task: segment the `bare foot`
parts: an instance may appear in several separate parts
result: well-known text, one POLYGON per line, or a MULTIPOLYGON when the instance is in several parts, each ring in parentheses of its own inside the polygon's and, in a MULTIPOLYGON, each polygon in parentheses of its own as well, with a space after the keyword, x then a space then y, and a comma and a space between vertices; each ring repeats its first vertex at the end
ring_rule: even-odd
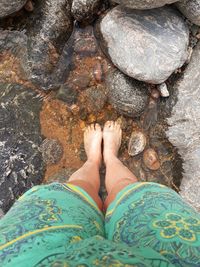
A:
POLYGON ((101 128, 99 124, 91 124, 90 126, 86 127, 86 129, 84 133, 84 145, 87 157, 88 157, 88 160, 97 162, 100 166, 102 159, 102 155, 101 148, 102 138, 103 134, 101 128))
POLYGON ((104 159, 105 163, 109 160, 113 158, 113 157, 116 158, 121 144, 122 134, 121 126, 117 123, 113 121, 107 121, 104 127, 103 131, 104 149, 103 155, 104 153, 104 159))

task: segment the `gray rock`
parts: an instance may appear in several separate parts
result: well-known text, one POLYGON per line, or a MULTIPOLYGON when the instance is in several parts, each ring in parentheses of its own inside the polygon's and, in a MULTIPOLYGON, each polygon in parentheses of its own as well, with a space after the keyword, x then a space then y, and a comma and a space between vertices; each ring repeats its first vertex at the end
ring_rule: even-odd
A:
POLYGON ((150 9, 154 8, 161 7, 167 4, 171 4, 175 2, 177 2, 177 0, 112 0, 112 1, 120 4, 121 5, 134 9, 150 9))
POLYGON ((147 139, 145 135, 143 135, 145 134, 139 131, 133 131, 131 135, 131 137, 129 141, 128 148, 128 154, 132 156, 135 156, 139 154, 144 151, 145 148, 147 143, 147 139))
POLYGON ((59 162, 63 155, 63 148, 61 144, 58 140, 52 139, 45 139, 40 147, 40 151, 42 152, 43 159, 45 163, 50 164, 54 164, 58 162, 59 162))
POLYGON ((94 15, 98 10, 99 6, 100 8, 101 0, 73 0, 71 11, 73 16, 76 20, 82 22, 80 21, 85 21, 92 20, 94 16, 94 15))
POLYGON ((124 115, 132 117, 136 117, 140 115, 144 110, 148 102, 148 89, 146 84, 142 82, 132 79, 128 77, 119 71, 117 70, 115 71, 110 73, 108 77, 107 78, 107 86, 109 91, 108 93, 109 97, 109 101, 114 107, 120 113, 124 115))
POLYGON ((177 8, 193 23, 200 26, 200 0, 183 0, 181 1, 176 3, 177 8))
POLYGON ((184 163, 183 164, 184 171, 183 178, 180 189, 181 189, 181 195, 190 203, 195 207, 200 210, 200 166, 199 162, 200 154, 200 111, 199 107, 200 99, 200 70, 199 72, 200 64, 200 42, 194 50, 191 60, 184 73, 181 79, 175 84, 174 88, 178 93, 177 102, 173 109, 172 117, 167 120, 170 126, 167 134, 171 143, 178 148, 179 153, 183 159, 184 163))
MULTIPOLYGON (((40 1, 40 5, 38 8, 40 11, 40 16, 35 16, 29 31, 27 32, 28 38, 28 64, 31 71, 31 79, 33 83, 45 90, 51 89, 55 89, 59 88, 59 83, 57 80, 57 76, 60 76, 57 73, 59 64, 62 60, 61 56, 66 43, 72 32, 73 26, 73 22, 71 14, 71 1, 67 0, 44 0, 40 1)), ((69 58, 68 50, 64 52, 69 58)), ((67 59, 64 65, 68 67, 67 59)))
POLYGON ((0 0, 0 18, 6 17, 7 16, 19 10, 24 6, 27 1, 28 0, 0 0))
POLYGON ((20 85, 0 84, 0 167, 0 208, 6 213, 16 199, 33 186, 41 183, 45 169, 42 159, 41 153, 39 150, 42 140, 39 117, 42 101, 37 97, 37 93, 28 88, 26 88, 20 85))
POLYGON ((161 8, 149 10, 134 10, 123 8, 118 6, 110 11, 102 20, 100 23, 101 41, 101 45, 104 51, 106 50, 114 64, 124 73, 138 80, 145 81, 150 83, 159 84, 163 82, 178 68, 182 66, 187 58, 187 50, 189 39, 189 30, 179 13, 179 12, 170 7, 161 8), (104 46, 106 42, 107 47, 104 46))

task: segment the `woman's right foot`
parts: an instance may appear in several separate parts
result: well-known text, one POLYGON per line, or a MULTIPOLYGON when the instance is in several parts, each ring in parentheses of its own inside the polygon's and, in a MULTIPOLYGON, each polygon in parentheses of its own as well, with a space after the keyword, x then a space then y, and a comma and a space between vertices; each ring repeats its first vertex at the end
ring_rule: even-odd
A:
POLYGON ((104 127, 103 131, 104 149, 103 155, 104 157, 104 162, 106 163, 110 160, 117 157, 119 149, 121 145, 122 133, 121 126, 117 123, 113 121, 107 121, 104 127))

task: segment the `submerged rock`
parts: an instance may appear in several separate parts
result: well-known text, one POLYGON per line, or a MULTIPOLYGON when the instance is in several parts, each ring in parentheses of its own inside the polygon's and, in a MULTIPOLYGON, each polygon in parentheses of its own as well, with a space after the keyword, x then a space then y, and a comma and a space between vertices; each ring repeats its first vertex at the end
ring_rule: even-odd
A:
POLYGON ((54 164, 58 162, 59 162, 63 155, 63 148, 61 144, 58 140, 52 139, 45 139, 40 147, 40 151, 42 152, 43 159, 45 163, 50 164, 54 164))
POLYGON ((146 84, 130 78, 125 75, 119 71, 117 70, 110 73, 107 79, 107 85, 108 89, 109 101, 120 113, 126 115, 126 116, 135 117, 139 116, 144 110, 148 102, 148 89, 146 84))
POLYGON ((145 147, 147 143, 147 140, 145 135, 140 131, 133 131, 131 135, 131 137, 129 141, 128 148, 128 154, 132 156, 135 156, 139 154, 144 151, 145 147))
POLYGON ((7 16, 13 13, 18 11, 19 10, 24 6, 27 1, 28 0, 0 0, 0 18, 6 17, 7 16))
POLYGON ((71 11, 73 16, 76 20, 80 22, 83 21, 89 21, 93 19, 94 15, 98 10, 99 7, 101 3, 101 0, 73 0, 71 11))
POLYGON ((177 2, 177 0, 112 0, 112 1, 120 4, 121 5, 134 9, 150 9, 154 8, 161 7, 167 4, 171 4, 175 2, 177 2))
POLYGON ((177 98, 177 102, 173 109, 172 116, 167 120, 170 126, 167 135, 171 143, 178 148, 179 153, 183 159, 183 169, 184 167, 183 179, 180 187, 182 196, 195 207, 200 210, 200 196, 199 192, 200 184, 200 167, 199 163, 200 153, 200 111, 199 107, 200 99, 200 74, 199 70, 200 66, 200 42, 194 50, 191 60, 184 73, 182 77, 176 83, 174 87, 178 94, 177 98))
POLYGON ((113 63, 124 73, 138 80, 145 81, 150 83, 159 84, 165 81, 175 70, 183 65, 187 58, 187 50, 189 39, 189 30, 179 13, 179 12, 170 7, 161 8, 149 10, 132 10, 118 6, 110 11, 102 20, 99 25, 100 27, 101 45, 103 49, 110 57, 113 63))
POLYGON ((200 0, 183 0, 181 1, 176 3, 176 5, 178 8, 184 15, 186 17, 193 23, 200 26, 200 0))
POLYGON ((161 166, 159 160, 158 155, 154 149, 150 148, 146 150, 145 151, 143 155, 143 159, 144 163, 148 169, 149 168, 151 170, 158 170, 160 167, 161 166))
POLYGON ((36 98, 37 94, 33 91, 20 85, 0 84, 0 167, 0 208, 3 212, 7 212, 16 199, 33 186, 41 183, 44 172, 44 165, 42 161, 42 156, 39 147, 42 142, 42 138, 40 128, 39 113, 41 108, 42 102, 39 98, 36 98))
POLYGON ((40 11, 40 17, 36 18, 30 31, 28 31, 29 40, 28 41, 28 60, 29 66, 31 70, 31 78, 34 83, 42 88, 46 90, 56 86, 56 75, 53 75, 55 71, 65 44, 72 32, 73 24, 72 17, 70 12, 71 8, 70 1, 62 0, 43 0, 38 8, 40 11))

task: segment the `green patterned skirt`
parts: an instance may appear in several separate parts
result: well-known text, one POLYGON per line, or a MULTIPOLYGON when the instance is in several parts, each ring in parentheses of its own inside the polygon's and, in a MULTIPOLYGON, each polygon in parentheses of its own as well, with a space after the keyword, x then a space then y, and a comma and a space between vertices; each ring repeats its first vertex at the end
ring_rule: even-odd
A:
POLYGON ((176 192, 164 186, 153 183, 136 183, 125 188, 118 194, 115 200, 109 207, 105 216, 101 212, 95 203, 85 191, 78 187, 68 184, 53 183, 48 185, 34 187, 21 197, 0 221, 0 267, 42 267, 49 266, 53 267, 84 266, 112 266, 116 267, 127 266, 194 267, 200 266, 200 215, 182 200, 176 192))

